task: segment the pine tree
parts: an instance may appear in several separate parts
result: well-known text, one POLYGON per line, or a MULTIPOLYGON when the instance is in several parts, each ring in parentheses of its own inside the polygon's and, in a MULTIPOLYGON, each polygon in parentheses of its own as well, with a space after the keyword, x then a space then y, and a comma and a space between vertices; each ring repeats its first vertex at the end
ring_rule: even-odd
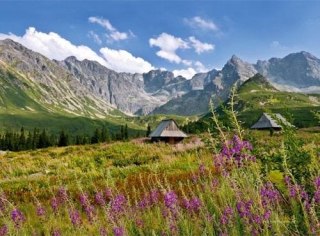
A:
POLYGON ((148 138, 151 133, 151 128, 149 124, 148 124, 146 134, 146 138, 147 136, 148 138))
POLYGON ((20 131, 20 134, 18 146, 18 150, 25 150, 26 148, 26 139, 25 134, 23 126, 20 131))
POLYGON ((108 132, 105 126, 103 126, 101 132, 101 140, 99 141, 103 142, 106 142, 107 141, 107 137, 108 133, 107 135, 108 132))
POLYGON ((63 129, 60 133, 58 144, 59 147, 66 146, 69 144, 69 138, 68 136, 64 131, 63 129))
POLYGON ((49 139, 45 130, 44 128, 43 130, 39 136, 39 141, 37 147, 40 148, 45 148, 50 146, 49 139))
POLYGON ((26 149, 32 149, 33 143, 33 137, 31 132, 29 130, 26 142, 26 149))
POLYGON ((99 129, 97 127, 91 139, 91 144, 94 144, 99 143, 99 142, 101 138, 101 134, 99 129))
POLYGON ((128 140, 129 137, 128 132, 128 128, 127 124, 125 124, 124 131, 124 140, 128 140))

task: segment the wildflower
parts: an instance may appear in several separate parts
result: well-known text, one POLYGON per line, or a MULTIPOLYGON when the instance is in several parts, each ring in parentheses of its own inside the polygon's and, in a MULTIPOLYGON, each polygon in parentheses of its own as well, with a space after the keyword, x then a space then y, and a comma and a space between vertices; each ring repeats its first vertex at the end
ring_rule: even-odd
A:
POLYGON ((176 205, 178 201, 178 198, 174 191, 169 191, 171 192, 167 192, 164 197, 165 206, 170 209, 174 208, 176 205))
POLYGON ((202 162, 199 166, 199 173, 202 175, 204 175, 206 170, 205 166, 202 162))
POLYGON ((252 145, 247 141, 243 141, 236 135, 235 135, 232 140, 227 141, 222 147, 221 151, 220 152, 216 157, 215 155, 214 163, 216 168, 224 170, 224 171, 234 165, 238 166, 236 167, 241 167, 246 163, 250 161, 255 161, 255 157, 251 155, 250 156, 250 151, 252 151, 252 145))
POLYGON ((183 207, 189 211, 189 213, 194 213, 199 212, 202 205, 201 200, 199 198, 195 197, 189 200, 187 199, 183 199, 183 207))
POLYGON ((90 222, 92 223, 94 221, 95 215, 95 210, 94 206, 90 205, 86 205, 84 208, 84 210, 89 221, 90 222))
POLYGON ((157 189, 153 189, 153 191, 152 189, 149 195, 150 197, 150 201, 152 205, 158 203, 159 199, 159 191, 157 189))
POLYGON ((53 230, 51 235, 54 236, 61 236, 61 233, 59 229, 55 229, 53 230))
POLYGON ((117 227, 113 228, 113 230, 114 236, 123 236, 124 234, 124 229, 121 227, 117 227))
POLYGON ((138 228, 143 228, 144 224, 144 221, 142 219, 138 218, 138 220, 137 218, 135 222, 138 228))
POLYGON ((106 228, 102 227, 101 226, 99 230, 100 236, 107 236, 107 232, 106 228))
POLYGON ((8 227, 6 225, 2 225, 0 228, 0 236, 6 236, 8 233, 8 227))
POLYGON ((248 200, 250 201, 243 201, 237 202, 236 206, 239 214, 241 218, 249 217, 251 213, 250 210, 253 203, 252 200, 248 200))
POLYGON ((69 212, 69 216, 72 224, 74 227, 77 227, 81 225, 81 219, 80 214, 75 208, 74 210, 70 210, 69 212))
POLYGON ((64 187, 60 187, 58 190, 57 195, 58 200, 59 198, 59 203, 62 204, 66 202, 68 198, 68 195, 66 189, 64 187))
POLYGON ((274 188, 272 183, 270 182, 268 182, 261 188, 260 193, 262 200, 262 205, 265 209, 266 208, 270 205, 272 205, 278 202, 280 198, 280 193, 274 188))
POLYGON ((41 217, 45 215, 45 213, 46 213, 44 208, 39 204, 36 209, 37 216, 41 217))
POLYGON ((124 195, 117 195, 111 202, 111 208, 110 206, 111 212, 118 214, 124 212, 127 202, 127 201, 124 195))
POLYGON ((217 188, 219 184, 219 180, 215 178, 214 178, 211 183, 211 186, 213 190, 217 188))
POLYGON ((159 201, 159 191, 157 190, 152 190, 142 198, 142 200, 138 202, 138 207, 141 209, 145 209, 154 205, 159 201))
POLYGON ((269 220, 271 215, 271 210, 266 210, 264 214, 263 215, 263 219, 265 220, 269 220))
POLYGON ((220 220, 221 224, 226 225, 229 223, 232 218, 233 214, 233 209, 229 206, 227 206, 224 210, 220 220))
POLYGON ((57 213, 59 206, 59 202, 57 198, 55 197, 53 197, 50 202, 52 208, 55 214, 56 213, 57 213))
POLYGON ((82 193, 79 197, 80 204, 83 208, 84 207, 89 204, 89 198, 87 194, 86 193, 82 193))
POLYGON ((16 228, 20 228, 20 227, 25 220, 25 216, 23 214, 19 209, 15 208, 11 213, 11 218, 14 223, 16 228))
POLYGON ((103 194, 102 192, 98 192, 95 194, 95 198, 94 196, 96 204, 100 205, 101 206, 105 206, 106 203, 104 197, 103 198, 103 194))

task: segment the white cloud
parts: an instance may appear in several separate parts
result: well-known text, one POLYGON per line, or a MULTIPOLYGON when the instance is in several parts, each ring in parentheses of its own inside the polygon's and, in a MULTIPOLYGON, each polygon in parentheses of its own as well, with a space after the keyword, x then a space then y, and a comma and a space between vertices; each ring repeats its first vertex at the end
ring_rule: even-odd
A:
POLYGON ((88 37, 93 39, 97 44, 101 45, 102 44, 102 40, 100 39, 99 35, 92 31, 89 31, 88 33, 88 37))
POLYGON ((215 46, 215 45, 207 43, 204 43, 198 40, 193 36, 192 36, 188 38, 190 39, 189 40, 191 44, 191 46, 195 49, 196 53, 200 54, 207 51, 214 50, 215 46))
POLYGON ((196 73, 208 72, 210 70, 204 66, 200 61, 191 62, 191 63, 189 67, 185 69, 175 70, 173 72, 175 76, 181 75, 187 79, 191 79, 196 73))
POLYGON ((187 66, 191 66, 193 62, 190 60, 182 60, 182 63, 187 66))
POLYGON ((207 72, 210 70, 199 61, 196 61, 194 64, 196 68, 196 71, 199 72, 207 72))
POLYGON ((0 34, 0 39, 9 38, 19 43, 32 50, 42 54, 47 57, 51 59, 62 60, 70 56, 74 56, 81 60, 85 59, 92 60, 96 61, 103 65, 107 65, 106 64, 105 60, 98 55, 93 50, 86 46, 82 45, 77 46, 73 44, 56 33, 52 32, 48 33, 39 32, 33 27, 29 27, 26 32, 23 36, 19 36, 12 34, 0 34))
POLYGON ((273 41, 270 45, 270 46, 272 49, 283 50, 287 50, 288 48, 280 43, 279 41, 273 41))
POLYGON ((110 38, 115 41, 124 40, 128 38, 128 37, 127 33, 120 32, 116 31, 117 32, 112 32, 109 36, 108 34, 109 38, 110 38))
MULTIPOLYGON (((108 19, 105 19, 101 17, 97 17, 94 16, 90 17, 89 16, 88 20, 90 23, 97 24, 103 27, 107 32, 107 37, 111 43, 113 41, 118 41, 128 39, 129 37, 128 33, 124 32, 119 32, 111 23, 108 19)), ((134 35, 131 32, 130 30, 130 35, 134 35)))
POLYGON ((217 25, 212 21, 210 20, 206 20, 200 17, 200 16, 196 16, 190 19, 184 19, 185 23, 186 23, 193 28, 204 30, 218 31, 219 29, 217 25))
POLYGON ((155 69, 150 63, 139 57, 135 57, 130 53, 124 50, 115 50, 105 47, 106 48, 101 48, 100 51, 110 68, 111 68, 116 71, 126 72, 133 73, 142 73, 147 72, 153 69, 155 69))
POLYGON ((185 77, 187 79, 191 79, 197 72, 191 67, 190 67, 186 69, 177 70, 173 70, 174 77, 175 76, 180 76, 178 75, 185 77))
POLYGON ((160 49, 156 54, 160 57, 169 60, 170 62, 174 62, 178 64, 182 62, 182 59, 175 52, 179 49, 185 49, 189 48, 188 43, 182 39, 171 35, 166 33, 162 33, 162 34, 157 37, 158 38, 153 38, 149 39, 149 44, 151 47, 155 46, 160 48, 160 49))
POLYGON ((3 39, 9 38, 17 42, 34 51, 42 54, 50 59, 63 60, 70 56, 75 56, 78 60, 82 60, 86 59, 96 61, 110 69, 120 72, 128 72, 133 73, 140 72, 138 73, 147 72, 154 68, 150 63, 139 57, 135 57, 130 53, 124 50, 115 50, 107 48, 101 48, 100 50, 101 56, 88 47, 83 45, 76 46, 56 33, 52 32, 48 33, 39 32, 33 27, 29 27, 23 36, 19 36, 12 34, 4 34, 0 33, 0 40, 3 39))

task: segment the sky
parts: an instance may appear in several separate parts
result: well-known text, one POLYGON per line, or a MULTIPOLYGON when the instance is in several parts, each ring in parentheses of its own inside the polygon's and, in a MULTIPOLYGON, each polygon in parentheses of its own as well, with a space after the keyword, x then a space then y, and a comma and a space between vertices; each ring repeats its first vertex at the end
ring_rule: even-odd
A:
POLYGON ((168 0, 164 1, 148 0, 122 0, 102 1, 52 0, 32 1, 0 0, 0 39, 10 38, 52 59, 62 60, 69 56, 75 56, 80 60, 87 59, 96 61, 109 68, 119 72, 142 73, 155 69, 160 69, 173 71, 175 75, 182 75, 189 79, 196 73, 222 68, 225 63, 234 55, 254 64, 257 60, 264 60, 274 57, 283 57, 292 52, 307 51, 320 58, 320 1, 260 0, 243 1, 239 0, 212 1, 208 0, 168 0))

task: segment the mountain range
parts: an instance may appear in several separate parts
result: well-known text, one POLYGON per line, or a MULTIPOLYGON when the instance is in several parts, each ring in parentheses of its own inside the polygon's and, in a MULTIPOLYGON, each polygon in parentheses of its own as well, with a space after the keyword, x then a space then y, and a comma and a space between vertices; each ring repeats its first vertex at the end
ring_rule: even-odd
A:
POLYGON ((232 56, 221 70, 214 69, 206 73, 200 73, 195 75, 189 80, 181 76, 175 77, 171 71, 155 70, 141 74, 119 73, 109 69, 94 61, 86 60, 80 61, 73 57, 69 57, 62 61, 51 60, 9 39, 0 41, 0 110, 11 112, 40 110, 55 113, 69 114, 94 118, 102 118, 108 115, 118 116, 122 114, 135 115, 160 114, 195 115, 206 113, 212 96, 217 103, 227 99, 231 88, 235 84, 242 84, 257 73, 262 74, 278 90, 292 91, 308 93, 320 93, 320 60, 309 53, 305 52, 292 53, 283 58, 274 58, 264 61, 259 61, 255 64, 251 64, 242 60, 236 56, 232 56))

